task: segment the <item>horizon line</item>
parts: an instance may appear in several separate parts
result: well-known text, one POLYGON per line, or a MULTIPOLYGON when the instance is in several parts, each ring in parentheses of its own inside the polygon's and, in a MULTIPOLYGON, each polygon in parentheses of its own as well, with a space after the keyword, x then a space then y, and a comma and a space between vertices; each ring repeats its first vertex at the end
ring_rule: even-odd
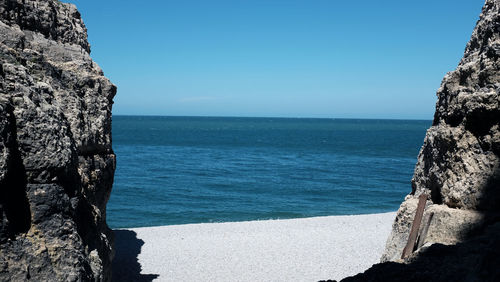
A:
POLYGON ((240 116, 210 115, 166 115, 144 114, 112 114, 112 116, 123 117, 165 117, 188 118, 258 118, 267 119, 265 118, 274 119, 313 119, 348 120, 384 120, 407 121, 433 121, 433 119, 408 118, 358 118, 354 117, 350 118, 346 117, 304 117, 282 116, 240 116))

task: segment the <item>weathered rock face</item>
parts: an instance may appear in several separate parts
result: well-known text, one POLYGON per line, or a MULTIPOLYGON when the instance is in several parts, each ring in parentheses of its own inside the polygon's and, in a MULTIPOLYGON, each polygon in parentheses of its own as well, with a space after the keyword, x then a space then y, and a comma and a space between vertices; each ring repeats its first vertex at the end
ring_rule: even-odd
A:
POLYGON ((116 88, 103 74, 102 70, 92 61, 85 27, 75 6, 54 0, 0 0, 0 280, 68 281, 109 280, 111 276, 112 234, 106 224, 106 204, 111 190, 115 166, 115 156, 111 147, 111 107, 116 88))
POLYGON ((492 191, 499 182, 500 144, 500 74, 499 70, 500 44, 500 1, 486 1, 481 17, 466 48, 464 56, 456 70, 446 75, 437 93, 438 99, 433 125, 428 132, 421 151, 412 181, 414 194, 426 192, 432 194, 432 202, 436 204, 444 204, 452 208, 484 210, 498 210, 500 192, 492 191))
POLYGON ((500 281, 500 275, 500 215, 500 51, 500 0, 486 0, 485 4, 464 55, 456 70, 446 75, 437 93, 438 99, 433 124, 428 131, 418 158, 412 183, 412 190, 400 207, 389 239, 381 262, 364 273, 344 280, 352 281, 500 281), (418 198, 422 194, 428 195, 419 238, 414 253, 403 260, 401 256, 407 242, 416 211, 418 198))
POLYGON ((500 0, 487 0, 471 38, 466 47, 465 53, 456 70, 446 75, 437 93, 438 98, 433 125, 428 131, 418 158, 412 183, 412 193, 406 198, 399 211, 382 261, 399 259, 406 243, 415 212, 418 196, 423 193, 429 194, 424 223, 430 227, 426 237, 421 239, 420 246, 436 243, 450 244, 463 241, 470 231, 480 227, 485 218, 500 211, 500 58, 500 0))

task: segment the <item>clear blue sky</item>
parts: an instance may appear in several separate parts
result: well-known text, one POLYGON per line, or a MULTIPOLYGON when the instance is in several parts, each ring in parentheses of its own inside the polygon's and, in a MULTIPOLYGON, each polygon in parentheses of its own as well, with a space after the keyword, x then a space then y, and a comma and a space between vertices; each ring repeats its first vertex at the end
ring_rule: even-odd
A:
POLYGON ((92 49, 91 55, 118 88, 113 114, 148 115, 245 116, 432 119, 436 98, 435 94, 445 73, 454 69, 459 61, 481 11, 483 0, 422 0, 416 1, 386 0, 328 1, 324 0, 294 1, 251 0, 245 1, 188 1, 71 0, 78 7, 86 24, 92 49))

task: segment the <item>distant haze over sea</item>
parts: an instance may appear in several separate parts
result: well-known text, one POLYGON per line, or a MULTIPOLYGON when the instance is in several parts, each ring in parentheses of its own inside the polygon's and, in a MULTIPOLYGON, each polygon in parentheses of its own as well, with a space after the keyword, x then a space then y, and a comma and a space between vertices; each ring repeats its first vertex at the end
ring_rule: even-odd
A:
POLYGON ((406 194, 411 191, 411 178, 419 150, 431 121, 405 120, 286 118, 203 117, 120 116, 113 116, 113 145, 118 160, 114 187, 107 210, 109 225, 113 228, 209 222, 237 221, 383 212, 396 210, 406 194))

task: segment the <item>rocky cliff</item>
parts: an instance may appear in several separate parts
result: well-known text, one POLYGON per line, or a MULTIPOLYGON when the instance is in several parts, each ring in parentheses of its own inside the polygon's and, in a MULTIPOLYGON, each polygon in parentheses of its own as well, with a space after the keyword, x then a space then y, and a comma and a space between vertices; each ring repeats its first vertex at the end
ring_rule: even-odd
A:
POLYGON ((111 190, 115 166, 115 157, 111 145, 111 109, 116 88, 104 75, 98 65, 92 61, 85 26, 75 6, 54 0, 0 0, 0 281, 23 281, 29 279, 36 281, 109 281, 113 241, 112 234, 106 224, 106 205, 111 190))
POLYGON ((407 196, 399 209, 382 259, 382 263, 348 281, 500 281, 500 217, 500 61, 500 0, 486 0, 480 18, 466 47, 464 56, 456 69, 445 76, 437 93, 438 98, 433 124, 427 132, 424 143, 419 155, 412 181, 412 192, 407 196), (403 259, 401 254, 407 243, 416 212, 418 197, 423 194, 427 196, 423 219, 413 254, 403 259), (392 263, 387 261, 396 261, 400 263, 392 263))
POLYGON ((401 205, 384 256, 383 261, 399 259, 408 238, 409 228, 413 220, 418 196, 424 193, 429 195, 424 218, 428 220, 426 215, 433 214, 431 221, 423 223, 429 227, 426 237, 419 244, 440 243, 451 244, 462 241, 471 230, 481 225, 486 214, 500 212, 500 104, 500 0, 488 0, 485 4, 482 13, 470 40, 466 47, 465 53, 456 70, 446 75, 437 93, 438 99, 433 124, 427 132, 423 147, 420 152, 412 181, 412 192, 401 205))

